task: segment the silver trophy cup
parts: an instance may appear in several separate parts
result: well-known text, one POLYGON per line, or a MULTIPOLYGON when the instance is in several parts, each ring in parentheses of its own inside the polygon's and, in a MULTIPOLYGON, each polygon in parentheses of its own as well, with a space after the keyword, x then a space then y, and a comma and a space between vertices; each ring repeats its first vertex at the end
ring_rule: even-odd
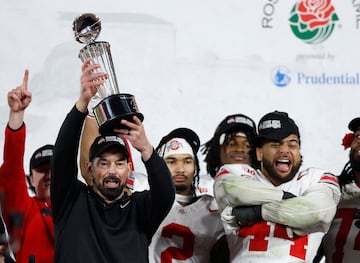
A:
POLYGON ((73 30, 77 41, 86 45, 79 51, 79 57, 82 62, 90 58, 91 60, 90 64, 99 64, 100 68, 96 71, 108 73, 108 79, 99 87, 97 92, 91 100, 96 102, 96 104, 92 110, 97 122, 100 134, 112 133, 114 128, 128 128, 120 123, 121 119, 132 121, 133 116, 135 115, 143 122, 144 116, 139 111, 134 96, 130 94, 119 93, 119 90, 109 44, 108 42, 100 41, 95 41, 100 33, 101 31, 101 21, 95 14, 85 13, 74 19, 73 26, 73 30))

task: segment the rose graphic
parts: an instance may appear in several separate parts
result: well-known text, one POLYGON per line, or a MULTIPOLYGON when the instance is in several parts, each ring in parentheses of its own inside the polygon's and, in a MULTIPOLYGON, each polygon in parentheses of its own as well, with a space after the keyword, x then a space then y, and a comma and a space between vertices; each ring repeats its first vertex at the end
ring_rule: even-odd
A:
POLYGON ((331 34, 334 30, 335 22, 339 20, 335 12, 335 9, 330 0, 301 0, 296 4, 295 4, 291 11, 290 19, 289 19, 291 28, 293 32, 297 37, 301 39, 307 43, 313 44, 317 44, 322 42, 326 40, 331 34))
POLYGON ((297 12, 298 10, 300 20, 309 27, 310 31, 318 27, 320 27, 328 24, 331 18, 331 15, 335 12, 335 8, 331 5, 330 0, 314 1, 309 1, 300 1, 297 7, 297 12))

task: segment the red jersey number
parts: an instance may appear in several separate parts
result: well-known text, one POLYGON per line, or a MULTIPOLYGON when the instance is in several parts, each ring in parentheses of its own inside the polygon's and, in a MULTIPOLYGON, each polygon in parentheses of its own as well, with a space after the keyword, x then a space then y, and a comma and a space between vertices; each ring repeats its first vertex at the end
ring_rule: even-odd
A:
MULTIPOLYGON (((333 263, 334 262, 342 262, 343 260, 344 250, 343 250, 347 239, 350 232, 351 227, 353 223, 354 217, 357 210, 356 208, 339 208, 335 216, 335 220, 337 218, 341 219, 339 230, 336 236, 335 245, 336 250, 332 256, 333 263)), ((360 250, 360 233, 359 231, 355 238, 353 250, 360 250)))
POLYGON ((195 235, 191 232, 190 228, 185 226, 173 223, 163 227, 161 235, 165 238, 171 238, 175 236, 182 238, 183 242, 182 247, 170 247, 165 250, 161 253, 161 263, 171 263, 172 259, 179 260, 185 260, 193 256, 194 245, 195 241, 195 235))
MULTIPOLYGON (((271 226, 265 221, 263 221, 250 227, 240 228, 238 232, 238 236, 243 238, 244 237, 251 236, 252 238, 249 243, 249 251, 267 251, 268 249, 269 238, 271 233, 271 226)), ((291 238, 287 235, 286 228, 284 225, 275 224, 273 234, 272 236, 276 238, 280 238, 292 241, 289 251, 289 255, 300 259, 305 260, 306 254, 306 247, 308 243, 308 236, 300 236, 294 235, 294 238, 291 238)))

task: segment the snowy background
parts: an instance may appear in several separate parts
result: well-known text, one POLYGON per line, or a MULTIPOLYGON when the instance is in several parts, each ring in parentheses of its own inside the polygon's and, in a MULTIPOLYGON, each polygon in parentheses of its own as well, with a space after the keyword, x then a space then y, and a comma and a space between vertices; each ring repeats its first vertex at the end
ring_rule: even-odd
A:
MULTIPOLYGON (((4 130, 8 117, 7 92, 22 82, 24 68, 30 68, 29 90, 33 93, 33 101, 26 113, 27 135, 25 164, 26 169, 32 152, 41 145, 54 142, 59 128, 65 116, 78 97, 81 62, 77 55, 83 45, 75 41, 72 29, 73 19, 82 13, 91 12, 99 16, 102 22, 102 31, 98 39, 110 43, 118 80, 121 92, 134 94, 140 110, 145 116, 144 124, 149 138, 155 147, 161 138, 171 130, 183 126, 196 130, 203 144, 210 139, 218 123, 227 115, 237 113, 245 114, 257 121, 265 114, 274 110, 286 111, 298 124, 301 132, 304 167, 315 166, 337 173, 341 170, 349 154, 341 147, 341 139, 348 130, 347 125, 351 119, 360 115, 359 108, 360 84, 328 85, 300 84, 295 81, 297 73, 337 75, 345 74, 358 76, 360 69, 360 24, 358 7, 350 1, 332 0, 339 19, 332 35, 321 44, 315 45, 306 44, 294 36, 289 25, 290 12, 296 1, 257 0, 253 1, 223 0, 124 0, 90 1, 0 0, 1 7, 0 12, 1 43, 0 54, 0 126, 4 130), (293 72, 291 84, 283 88, 275 87, 270 74, 276 66, 285 66, 293 72), (271 27, 262 27, 265 17, 271 27)), ((135 153, 136 168, 141 171, 143 167, 135 153)), ((0 135, 0 145, 3 145, 3 135, 0 135)), ((206 170, 202 163, 202 174, 206 170)))

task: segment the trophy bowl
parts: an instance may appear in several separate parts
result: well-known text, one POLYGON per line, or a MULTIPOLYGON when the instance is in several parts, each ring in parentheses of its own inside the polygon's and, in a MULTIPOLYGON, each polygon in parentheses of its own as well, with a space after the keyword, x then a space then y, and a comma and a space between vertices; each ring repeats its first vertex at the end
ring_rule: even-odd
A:
POLYGON ((143 114, 138 111, 137 105, 134 96, 130 94, 121 93, 117 94, 111 95, 103 99, 93 108, 93 112, 99 127, 99 132, 102 134, 113 133, 113 128, 124 129, 128 129, 128 127, 120 123, 121 119, 125 119, 133 123, 133 116, 137 116, 141 121, 145 120, 143 114))

